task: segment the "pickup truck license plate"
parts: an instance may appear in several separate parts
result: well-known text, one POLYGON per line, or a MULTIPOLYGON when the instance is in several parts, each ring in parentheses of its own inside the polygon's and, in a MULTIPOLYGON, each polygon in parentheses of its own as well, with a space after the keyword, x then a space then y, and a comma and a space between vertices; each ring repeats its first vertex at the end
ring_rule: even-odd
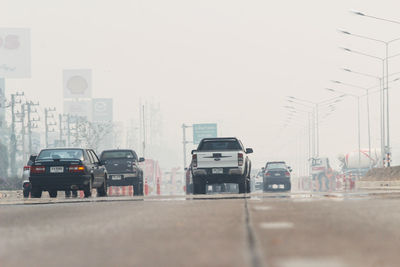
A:
POLYGON ((122 176, 120 175, 114 175, 110 177, 113 179, 111 180, 121 180, 122 178, 122 176))
POLYGON ((223 174, 223 168, 213 168, 212 171, 213 174, 223 174))
POLYGON ((62 166, 56 166, 54 167, 50 167, 50 173, 63 173, 64 171, 64 167, 62 166))

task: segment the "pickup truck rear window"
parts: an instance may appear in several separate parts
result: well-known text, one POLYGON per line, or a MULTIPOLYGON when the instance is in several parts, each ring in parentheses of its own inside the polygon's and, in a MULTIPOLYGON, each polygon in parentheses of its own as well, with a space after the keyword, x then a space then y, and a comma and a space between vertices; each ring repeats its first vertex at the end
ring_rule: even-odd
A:
POLYGON ((208 141, 202 142, 199 146, 197 150, 202 151, 211 151, 230 150, 240 150, 242 149, 238 141, 232 140, 222 140, 218 141, 208 141))
POLYGON ((135 158, 134 154, 130 151, 107 151, 102 153, 101 158, 102 160, 113 159, 133 159, 135 158))

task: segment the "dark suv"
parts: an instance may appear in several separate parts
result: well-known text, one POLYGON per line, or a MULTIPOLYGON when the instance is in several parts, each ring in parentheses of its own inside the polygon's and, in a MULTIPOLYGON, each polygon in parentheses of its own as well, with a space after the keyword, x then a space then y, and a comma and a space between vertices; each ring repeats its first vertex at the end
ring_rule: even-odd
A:
POLYGON ((43 191, 48 191, 51 198, 57 197, 57 191, 83 190, 85 197, 91 196, 92 188, 96 188, 99 196, 107 196, 107 173, 104 166, 92 149, 70 148, 58 148, 56 149, 43 149, 38 155, 35 161, 31 167, 30 175, 29 179, 32 186, 31 193, 31 197, 36 198, 40 198, 43 191))
POLYGON ((106 150, 101 153, 100 159, 104 163, 110 178, 109 183, 110 186, 123 186, 132 185, 134 188, 134 195, 143 195, 143 169, 139 166, 139 162, 144 162, 144 158, 138 158, 138 157, 135 151, 126 149, 118 149, 116 150, 106 150))
POLYGON ((282 189, 288 191, 292 190, 291 189, 291 177, 290 172, 292 171, 290 167, 286 165, 287 164, 283 161, 278 161, 280 162, 268 162, 266 165, 264 170, 263 181, 264 192, 276 189, 282 189))

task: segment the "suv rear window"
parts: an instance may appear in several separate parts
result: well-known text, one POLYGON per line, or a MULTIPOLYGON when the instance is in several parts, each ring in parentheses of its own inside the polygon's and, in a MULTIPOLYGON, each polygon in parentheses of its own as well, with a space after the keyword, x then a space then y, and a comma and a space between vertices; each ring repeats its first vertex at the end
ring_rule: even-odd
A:
POLYGON ((275 169, 287 169, 286 164, 284 163, 268 163, 266 166, 267 171, 268 170, 275 169))
POLYGON ((79 149, 47 149, 41 151, 36 160, 43 160, 62 159, 74 159, 83 160, 83 151, 79 149))
POLYGON ((208 151, 212 151, 217 150, 215 151, 224 150, 241 150, 241 147, 238 141, 234 140, 212 140, 208 141, 205 141, 200 144, 198 148, 198 150, 208 151))
POLYGON ((113 159, 124 159, 128 158, 129 159, 133 159, 135 158, 134 154, 130 151, 106 151, 102 153, 101 158, 102 160, 113 159))

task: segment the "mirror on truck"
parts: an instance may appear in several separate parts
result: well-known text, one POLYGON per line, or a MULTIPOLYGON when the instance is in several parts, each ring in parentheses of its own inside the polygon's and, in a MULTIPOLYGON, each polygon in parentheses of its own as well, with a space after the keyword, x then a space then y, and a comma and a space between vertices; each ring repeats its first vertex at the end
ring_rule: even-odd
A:
POLYGON ((196 151, 197 153, 197 150, 192 150, 191 152, 192 156, 196 151))
POLYGON ((245 153, 248 154, 249 154, 253 153, 253 149, 251 148, 246 148, 246 149, 245 153))
POLYGON ((292 172, 292 169, 289 165, 288 168, 289 172, 292 172))
POLYGON ((139 162, 144 162, 145 160, 145 158, 141 157, 139 158, 139 162))

